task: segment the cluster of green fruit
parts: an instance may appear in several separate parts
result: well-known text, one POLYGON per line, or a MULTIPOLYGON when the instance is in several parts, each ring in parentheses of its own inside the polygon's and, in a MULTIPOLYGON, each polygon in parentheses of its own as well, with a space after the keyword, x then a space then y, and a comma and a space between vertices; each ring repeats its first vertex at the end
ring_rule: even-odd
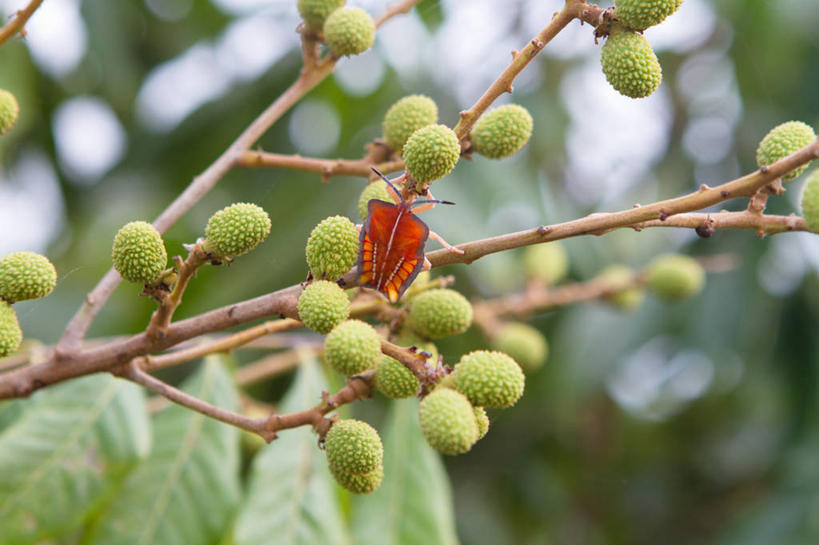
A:
POLYGON ((642 33, 646 29, 662 22, 680 7, 682 0, 615 0, 615 9, 607 30, 608 37, 602 49, 601 60, 602 69, 610 85, 623 95, 633 98, 644 98, 653 93, 660 85, 662 78, 662 71, 658 60, 651 46, 642 33))
POLYGON ((24 250, 6 255, 0 261, 0 358, 17 350, 22 342, 23 335, 15 312, 11 305, 20 301, 44 297, 54 290, 57 280, 57 273, 54 266, 46 256, 24 250))
POLYGON ((333 53, 338 56, 358 55, 368 50, 373 44, 375 37, 375 24, 371 16, 365 11, 359 8, 353 8, 343 7, 347 0, 298 0, 298 8, 307 30, 317 37, 322 38, 333 53))

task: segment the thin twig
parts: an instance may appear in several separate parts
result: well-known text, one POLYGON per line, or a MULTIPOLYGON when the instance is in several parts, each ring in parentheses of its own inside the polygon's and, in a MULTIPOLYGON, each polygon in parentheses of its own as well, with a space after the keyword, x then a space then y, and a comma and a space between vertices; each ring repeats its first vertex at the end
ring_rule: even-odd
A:
POLYGON ((31 0, 26 7, 16 12, 15 16, 0 29, 0 46, 13 36, 19 32, 23 37, 25 34, 24 26, 29 19, 38 8, 42 4, 43 0, 31 0))
POLYGON ((319 173, 324 180, 333 176, 342 175, 368 177, 372 172, 370 167, 374 167, 386 174, 404 169, 404 160, 398 160, 376 163, 372 163, 366 158, 357 160, 327 159, 310 158, 293 155, 278 154, 259 151, 246 151, 236 165, 249 168, 274 168, 278 167, 319 173))

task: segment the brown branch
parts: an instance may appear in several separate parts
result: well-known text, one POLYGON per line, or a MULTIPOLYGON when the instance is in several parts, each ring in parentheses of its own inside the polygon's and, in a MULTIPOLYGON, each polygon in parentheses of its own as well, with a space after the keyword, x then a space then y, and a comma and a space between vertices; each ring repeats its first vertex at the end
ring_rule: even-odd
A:
MULTIPOLYGON (((285 91, 245 129, 233 143, 201 174, 195 178, 188 186, 154 221, 154 225, 162 234, 220 181, 237 163, 243 154, 285 113, 297 102, 332 72, 338 59, 329 55, 321 60, 303 68, 297 80, 285 91)), ((87 296, 85 302, 69 322, 55 350, 57 357, 64 361, 69 360, 79 350, 81 342, 94 318, 120 282, 119 275, 112 267, 87 296)), ((393 16, 407 11, 420 0, 404 0, 389 8, 383 16, 378 19, 377 26, 383 23, 393 16)))
POLYGON ((189 254, 186 260, 182 261, 178 256, 174 258, 176 264, 177 276, 173 289, 171 293, 159 298, 159 306, 152 316, 146 332, 153 337, 161 337, 170 323, 174 313, 181 302, 183 294, 189 282, 195 275, 198 268, 207 262, 207 258, 201 247, 200 243, 195 243, 189 250, 189 254))
POLYGON ((304 171, 315 172, 321 175, 324 181, 333 176, 342 175, 368 177, 371 173, 371 166, 386 174, 398 171, 404 168, 403 160, 376 162, 371 161, 368 156, 360 160, 326 159, 310 158, 293 155, 278 154, 259 151, 247 151, 240 158, 236 165, 248 168, 265 168, 278 167, 304 171))
POLYGON ((683 213, 670 217, 663 221, 659 220, 653 220, 632 225, 635 230, 639 230, 649 227, 684 227, 696 229, 699 234, 707 239, 715 229, 744 229, 755 230, 759 237, 794 231, 807 231, 808 229, 804 219, 793 214, 787 216, 775 215, 761 215, 748 210, 738 212, 698 213, 683 213))
POLYGON ((15 16, 0 29, 0 46, 13 36, 19 32, 21 36, 25 36, 24 26, 29 19, 38 8, 42 4, 43 0, 30 0, 29 4, 24 8, 16 12, 15 16))

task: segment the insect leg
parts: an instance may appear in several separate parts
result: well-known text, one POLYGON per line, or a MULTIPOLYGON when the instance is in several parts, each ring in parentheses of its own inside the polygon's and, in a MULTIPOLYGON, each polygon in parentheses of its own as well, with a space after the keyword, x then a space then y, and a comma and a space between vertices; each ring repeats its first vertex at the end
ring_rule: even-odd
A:
POLYGON ((431 270, 432 266, 432 264, 431 263, 425 255, 424 260, 422 267, 422 271, 427 271, 431 270))
POLYGON ((447 242, 439 235, 433 231, 429 231, 429 237, 434 239, 437 241, 448 250, 453 253, 460 254, 464 254, 464 251, 455 247, 451 245, 447 242))

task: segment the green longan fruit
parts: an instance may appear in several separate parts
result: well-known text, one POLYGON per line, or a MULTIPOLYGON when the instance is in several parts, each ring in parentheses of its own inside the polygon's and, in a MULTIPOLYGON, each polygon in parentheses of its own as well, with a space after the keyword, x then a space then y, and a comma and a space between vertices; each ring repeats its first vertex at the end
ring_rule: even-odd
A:
POLYGON ((436 339, 456 335, 464 332, 471 326, 473 315, 472 305, 465 297, 456 291, 449 289, 433 289, 420 294, 413 299, 408 319, 408 324, 410 328, 421 336, 432 339, 436 339))
POLYGON ((662 79, 662 71, 658 60, 651 46, 643 35, 635 32, 614 26, 602 49, 601 58, 601 65, 607 80, 612 87, 620 93, 631 98, 643 98, 649 96, 658 88, 662 79))
MULTIPOLYGON (((810 144, 816 139, 816 135, 812 127, 800 121, 790 121, 781 124, 772 129, 762 140, 757 149, 757 163, 760 167, 769 165, 789 155, 810 144)), ((797 177, 807 168, 808 164, 804 164, 782 177, 782 181, 788 181, 797 177)))
POLYGON ((325 342, 325 358, 332 367, 346 376, 350 376, 362 373, 375 365, 381 355, 381 340, 378 334, 372 326, 359 320, 347 320, 335 327, 327 336, 325 342))
POLYGON ((810 173, 801 193, 800 204, 803 216, 809 230, 815 233, 819 233, 819 168, 810 173))
POLYGON ((323 32, 325 40, 330 49, 335 55, 342 56, 357 55, 366 51, 372 46, 375 38, 375 25, 373 19, 365 10, 355 8, 341 8, 334 11, 327 17, 323 27, 323 32))
POLYGON ((682 0, 616 0, 614 16, 618 21, 627 27, 634 30, 644 30, 660 23, 673 13, 680 7, 682 0))
POLYGON ((346 0, 298 0, 297 6, 299 13, 304 21, 307 28, 312 31, 317 33, 321 31, 326 19, 331 13, 345 5, 346 0))
POLYGON ((11 305, 4 301, 0 300, 0 357, 4 357, 16 351, 19 347, 22 341, 23 335, 15 312, 11 305))
POLYGON ((474 151, 488 158, 497 159, 508 157, 518 152, 528 141, 531 136, 533 128, 533 119, 529 112, 519 105, 509 104, 494 109, 482 115, 471 130, 470 137, 474 151))
POLYGON ((507 354, 520 364, 522 368, 529 372, 534 371, 541 367, 546 360, 548 353, 548 344, 546 339, 540 331, 524 323, 512 322, 502 326, 492 341, 492 347, 496 350, 507 354))
POLYGON ((479 431, 475 413, 472 406, 466 397, 457 391, 445 388, 438 388, 424 398, 419 407, 419 422, 422 433, 429 444, 435 449, 444 454, 455 455, 467 452, 478 439, 479 431))
POLYGON ((369 473, 383 465, 383 448, 381 440, 376 430, 365 422, 353 419, 343 419, 334 423, 327 434, 325 440, 325 450, 329 466, 334 470, 340 473, 351 474, 362 474, 369 473))
POLYGON ((143 221, 135 221, 127 224, 118 231, 114 239, 112 251, 112 259, 115 270, 126 280, 135 283, 148 284, 158 279, 167 265, 167 255, 161 235, 151 224, 143 221))
POLYGON ((460 156, 461 148, 457 137, 451 129, 443 125, 437 124, 423 127, 413 132, 404 146, 403 156, 407 170, 413 179, 421 183, 427 183, 441 178, 453 170, 460 156))
POLYGON ((368 213, 368 205, 370 200, 375 199, 387 202, 392 204, 394 201, 384 181, 379 179, 367 185, 362 192, 359 198, 358 205, 358 210, 359 216, 362 221, 366 221, 368 213))
POLYGON ((33 252, 23 251, 6 255, 0 262, 0 298, 10 303, 25 300, 43 297, 51 293, 57 283, 57 273, 54 266, 47 257, 33 252))
POLYGON ((705 280, 705 272, 702 266, 694 259, 688 256, 676 254, 666 254, 655 258, 646 268, 646 283, 648 288, 660 297, 668 301, 679 301, 697 294, 702 290, 705 280))
POLYGON ((500 352, 479 350, 464 355, 454 369, 454 382, 456 389, 465 395, 473 405, 477 406, 495 408, 503 408, 513 406, 523 393, 525 378, 521 368, 509 355, 500 352))
POLYGON ((299 317, 309 329, 325 335, 342 322, 348 318, 350 310, 350 303, 347 294, 334 282, 321 280, 317 280, 304 288, 297 303, 299 317))
POLYGON ((438 108, 434 101, 428 97, 421 95, 410 95, 399 100, 387 110, 382 124, 383 138, 388 147, 395 152, 400 153, 409 137, 417 130, 437 122, 438 114, 438 108))
POLYGON ((606 302, 621 310, 630 311, 635 309, 642 305, 645 298, 645 291, 642 286, 634 285, 633 279, 635 273, 629 268, 622 265, 611 265, 602 270, 596 278, 615 290, 604 298, 606 302))
POLYGON ((314 278, 332 280, 340 278, 354 266, 358 256, 359 237, 354 224, 349 218, 342 216, 332 216, 323 220, 312 230, 306 246, 306 260, 314 278))
POLYGON ((559 282, 565 278, 569 270, 569 257, 563 245, 556 241, 527 246, 523 254, 524 267, 527 277, 539 279, 548 285, 553 285, 559 282))
POLYGON ((382 355, 375 367, 375 373, 373 379, 374 387, 388 397, 394 399, 400 399, 412 397, 418 393, 420 387, 420 383, 416 376, 405 366, 398 361, 386 355, 382 355))
POLYGON ((257 205, 249 203, 235 203, 215 213, 209 218, 205 231, 206 240, 202 243, 205 251, 218 257, 230 259, 248 252, 254 248, 269 235, 271 228, 271 221, 267 212, 257 205))
POLYGON ((355 494, 368 494, 374 492, 380 485, 383 479, 383 466, 379 466, 371 472, 363 474, 347 473, 330 468, 331 473, 340 486, 355 494))
POLYGON ((19 105, 15 97, 11 92, 1 89, 0 90, 0 135, 7 133, 15 125, 19 115, 19 105))
POLYGON ((482 439, 488 433, 490 425, 490 421, 486 412, 483 407, 473 407, 474 412, 478 429, 478 436, 477 440, 482 439))

